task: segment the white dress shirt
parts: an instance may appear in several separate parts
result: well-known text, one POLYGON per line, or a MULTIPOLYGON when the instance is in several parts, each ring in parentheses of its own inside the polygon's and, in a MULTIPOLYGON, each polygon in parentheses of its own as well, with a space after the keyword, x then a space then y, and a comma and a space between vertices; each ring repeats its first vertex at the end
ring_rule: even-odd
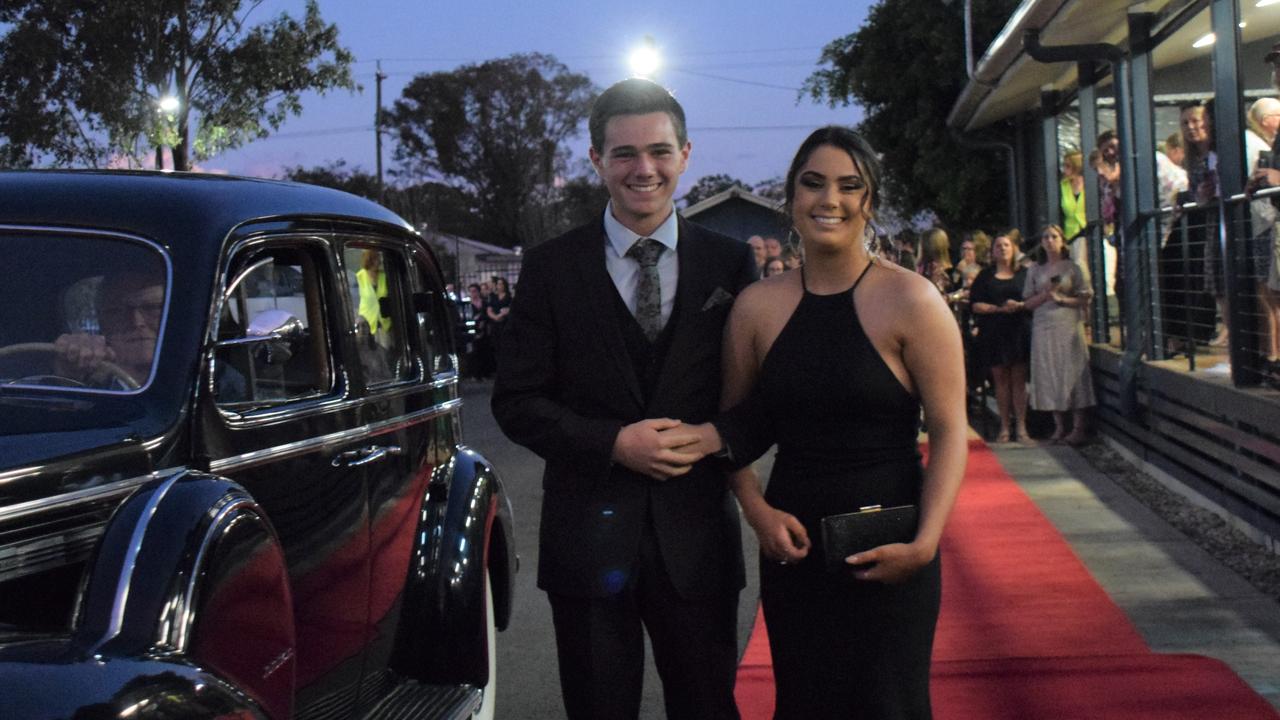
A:
POLYGON ((611 201, 604 211, 604 224, 606 235, 606 249, 605 254, 606 268, 629 311, 635 315, 635 294, 639 279, 640 267, 638 261, 626 256, 627 251, 642 237, 650 237, 666 247, 658 258, 657 269, 659 274, 661 294, 661 321, 664 328, 673 312, 678 278, 678 255, 676 251, 678 238, 677 215, 673 206, 670 216, 649 236, 641 236, 627 228, 613 216, 611 201))

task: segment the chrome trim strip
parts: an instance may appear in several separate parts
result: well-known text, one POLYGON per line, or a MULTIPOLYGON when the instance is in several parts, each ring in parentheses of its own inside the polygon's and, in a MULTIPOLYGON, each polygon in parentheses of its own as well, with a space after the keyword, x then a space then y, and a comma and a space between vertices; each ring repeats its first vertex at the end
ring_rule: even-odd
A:
POLYGON ((456 398, 416 412, 380 422, 270 448, 212 461, 210 465, 210 472, 220 474, 248 468, 267 462, 302 455, 327 446, 344 444, 363 437, 392 432, 448 414, 461 407, 462 399, 456 398))
MULTIPOLYGON (((67 506, 88 503, 130 493, 138 487, 150 481, 176 471, 186 470, 185 466, 156 471, 152 473, 50 497, 32 500, 0 508, 0 522, 21 518, 32 514, 59 509, 67 506)), ((14 477, 32 472, 29 467, 12 473, 14 477)), ((0 484, 8 479, 0 474, 0 484)))
POLYGON ((131 584, 141 546, 150 523, 160 503, 178 480, 186 476, 186 471, 175 474, 167 480, 152 494, 142 512, 132 534, 129 547, 126 552, 118 581, 110 622, 105 635, 100 642, 112 639, 119 635, 122 629, 131 584))
POLYGON ((300 417, 331 412, 340 412, 373 401, 380 401, 417 393, 454 388, 456 398, 459 380, 455 371, 441 374, 428 383, 409 381, 382 388, 373 388, 365 396, 342 399, 324 397, 305 399, 297 399, 281 403, 278 408, 255 412, 252 416, 227 410, 219 405, 218 410, 227 426, 233 429, 260 427, 292 421, 300 417))
MULTIPOLYGON (((189 568, 190 576, 187 580, 185 589, 173 607, 172 614, 177 620, 173 629, 172 641, 174 650, 180 653, 187 652, 190 631, 193 624, 198 580, 202 579, 202 572, 207 553, 216 533, 221 529, 223 523, 231 514, 244 509, 251 510, 257 517, 262 517, 259 506, 247 497, 239 497, 220 509, 210 522, 202 539, 195 557, 189 568)), ((161 642, 166 640, 162 622, 161 642)))

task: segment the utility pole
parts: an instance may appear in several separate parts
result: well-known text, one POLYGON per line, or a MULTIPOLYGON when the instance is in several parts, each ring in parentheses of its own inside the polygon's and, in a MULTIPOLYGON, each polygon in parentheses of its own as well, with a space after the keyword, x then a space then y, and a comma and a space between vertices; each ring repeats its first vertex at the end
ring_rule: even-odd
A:
POLYGON ((380 59, 378 60, 375 74, 376 88, 375 133, 376 168, 379 201, 383 201, 383 166, 382 143, 382 119, 383 115, 382 98, 382 82, 387 76, 381 69, 380 59))

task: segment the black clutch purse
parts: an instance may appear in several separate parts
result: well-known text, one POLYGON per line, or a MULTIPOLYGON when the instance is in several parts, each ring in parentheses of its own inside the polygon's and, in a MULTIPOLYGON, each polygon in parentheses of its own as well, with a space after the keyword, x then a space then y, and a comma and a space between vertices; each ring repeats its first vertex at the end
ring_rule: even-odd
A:
POLYGON ((820 520, 825 566, 828 572, 844 573, 855 567, 846 563, 845 558, 856 553, 891 543, 909 543, 914 539, 918 526, 918 508, 914 504, 884 508, 876 505, 863 508, 856 512, 825 516, 820 520))

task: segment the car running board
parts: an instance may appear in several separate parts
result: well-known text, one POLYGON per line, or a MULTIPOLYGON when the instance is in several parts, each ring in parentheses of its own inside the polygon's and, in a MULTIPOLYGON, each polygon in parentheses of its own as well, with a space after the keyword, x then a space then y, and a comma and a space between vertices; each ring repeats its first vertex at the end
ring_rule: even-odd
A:
POLYGON ((425 718, 444 720, 467 720, 481 707, 483 698, 481 690, 468 685, 459 686, 449 685, 428 685, 410 681, 405 681, 398 684, 364 716, 364 720, 414 720, 425 718))

